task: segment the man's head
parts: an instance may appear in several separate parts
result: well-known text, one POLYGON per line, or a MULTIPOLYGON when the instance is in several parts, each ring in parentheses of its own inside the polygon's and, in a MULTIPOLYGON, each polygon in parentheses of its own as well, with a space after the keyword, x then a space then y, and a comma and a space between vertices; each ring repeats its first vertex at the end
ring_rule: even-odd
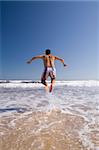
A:
POLYGON ((50 49, 46 49, 45 52, 46 56, 47 55, 51 54, 51 50, 50 49))

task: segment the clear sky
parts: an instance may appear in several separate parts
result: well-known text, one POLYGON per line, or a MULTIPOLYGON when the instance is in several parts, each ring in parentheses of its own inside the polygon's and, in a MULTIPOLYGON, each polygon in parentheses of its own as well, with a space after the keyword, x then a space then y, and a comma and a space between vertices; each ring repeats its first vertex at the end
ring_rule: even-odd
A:
POLYGON ((90 1, 86 2, 87 1, 78 2, 80 1, 53 1, 55 2, 49 1, 20 1, 22 2, 16 1, 6 1, 0 3, 1 15, 1 37, 0 64, 0 79, 40 79, 43 69, 43 65, 42 60, 36 60, 31 64, 25 64, 27 60, 36 55, 40 55, 48 48, 52 50, 52 54, 64 58, 65 62, 70 66, 67 69, 63 67, 60 62, 56 61, 57 76, 57 80, 61 79, 65 80, 88 79, 99 79, 99 35, 99 1, 94 2, 90 1))

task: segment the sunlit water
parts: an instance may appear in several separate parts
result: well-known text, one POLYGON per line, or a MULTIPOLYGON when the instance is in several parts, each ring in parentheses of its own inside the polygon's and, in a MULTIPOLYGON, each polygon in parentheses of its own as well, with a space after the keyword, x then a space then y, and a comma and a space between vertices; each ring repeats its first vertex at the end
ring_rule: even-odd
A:
POLYGON ((0 83, 0 142, 0 149, 3 150, 62 150, 99 150, 99 81, 61 81, 57 82, 55 87, 52 93, 46 93, 43 88, 43 86, 39 83, 21 83, 21 81, 10 81, 10 83, 0 83))

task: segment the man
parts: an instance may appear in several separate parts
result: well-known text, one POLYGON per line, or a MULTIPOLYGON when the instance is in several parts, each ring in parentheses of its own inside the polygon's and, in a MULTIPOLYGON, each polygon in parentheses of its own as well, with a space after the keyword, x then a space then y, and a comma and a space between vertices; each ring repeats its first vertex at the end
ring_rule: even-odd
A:
POLYGON ((45 55, 42 55, 36 56, 32 58, 28 61, 27 62, 29 65, 33 60, 38 59, 42 59, 43 61, 44 67, 44 71, 41 78, 41 83, 46 86, 45 87, 46 91, 48 91, 48 85, 46 81, 49 76, 50 76, 51 80, 51 84, 49 90, 49 92, 51 92, 55 83, 56 73, 55 64, 54 66, 54 61, 57 60, 61 61, 62 64, 63 62, 64 67, 67 66, 64 62, 64 60, 56 56, 54 56, 51 54, 51 50, 50 49, 46 49, 45 51, 45 55))

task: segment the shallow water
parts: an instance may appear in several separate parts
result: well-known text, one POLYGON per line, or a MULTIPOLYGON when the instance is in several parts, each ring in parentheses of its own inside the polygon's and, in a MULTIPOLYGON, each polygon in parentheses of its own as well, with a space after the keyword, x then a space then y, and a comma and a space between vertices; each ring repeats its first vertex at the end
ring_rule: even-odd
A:
POLYGON ((53 93, 45 93, 42 85, 37 83, 23 83, 19 82, 1 83, 0 86, 0 142, 0 149, 5 150, 11 149, 14 150, 20 150, 18 149, 25 150, 66 150, 99 150, 99 81, 64 81, 62 82, 57 82, 53 93))

